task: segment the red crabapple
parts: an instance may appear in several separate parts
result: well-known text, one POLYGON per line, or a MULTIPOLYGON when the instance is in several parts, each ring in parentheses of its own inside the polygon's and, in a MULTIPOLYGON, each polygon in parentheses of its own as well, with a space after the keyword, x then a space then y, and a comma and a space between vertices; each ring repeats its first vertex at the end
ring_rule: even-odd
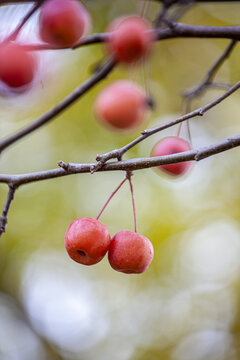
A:
POLYGON ((109 35, 107 45, 109 52, 114 55, 115 59, 120 62, 129 63, 135 62, 139 60, 149 53, 154 39, 153 32, 150 31, 151 27, 145 20, 140 17, 136 16, 130 16, 122 18, 116 20, 110 25, 109 30, 109 35))
MULTIPOLYGON (((174 154, 183 152, 188 151, 192 149, 191 145, 188 142, 181 138, 176 136, 169 136, 171 137, 166 137, 160 140, 154 147, 151 154, 153 156, 160 156, 174 154)), ((189 169, 192 163, 191 161, 185 161, 187 162, 183 162, 166 165, 159 166, 158 169, 162 170, 169 174, 173 176, 177 176, 182 175, 189 169)))
POLYGON ((29 52, 24 49, 20 44, 14 43, 5 42, 0 45, 0 80, 2 81, 10 87, 14 88, 18 88, 28 84, 32 82, 36 71, 36 58, 29 52))
POLYGON ((79 218, 72 222, 68 228, 65 235, 65 246, 68 253, 71 258, 75 261, 84 265, 92 265, 97 263, 102 260, 109 248, 111 239, 108 229, 104 224, 95 219, 87 217, 82 217, 84 218, 79 218))
POLYGON ((130 129, 140 124, 143 120, 148 107, 147 100, 146 96, 144 92, 139 86, 134 83, 130 81, 124 80, 118 80, 106 86, 99 94, 96 100, 94 108, 96 117, 104 124, 116 129, 130 129))
POLYGON ((51 44, 55 46, 72 46, 87 32, 90 25, 90 18, 88 13, 84 6, 78 1, 74 0, 46 0, 41 7, 39 19, 40 36, 42 40, 51 44))
POLYGON ((146 271, 152 261, 154 253, 153 247, 151 241, 147 238, 135 232, 124 230, 117 233, 113 238, 111 242, 108 254, 109 263, 114 270, 128 274, 135 273, 142 273, 146 271))

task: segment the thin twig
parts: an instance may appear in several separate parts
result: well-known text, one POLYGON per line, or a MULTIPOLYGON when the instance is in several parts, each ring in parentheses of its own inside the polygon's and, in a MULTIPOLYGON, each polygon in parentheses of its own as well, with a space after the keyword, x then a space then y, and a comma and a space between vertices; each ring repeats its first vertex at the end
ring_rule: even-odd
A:
MULTIPOLYGON (((156 41, 159 41, 176 38, 212 38, 237 40, 238 42, 240 39, 240 25, 230 26, 207 26, 191 25, 169 21, 165 18, 165 22, 169 26, 165 28, 158 28, 153 30, 149 30, 154 36, 156 41)), ((98 33, 86 37, 82 39, 76 44, 72 48, 66 47, 55 47, 51 45, 47 44, 29 44, 24 46, 27 50, 32 51, 37 50, 52 50, 75 49, 84 46, 94 44, 102 43, 107 41, 108 37, 108 33, 98 33)))
POLYGON ((14 192, 15 194, 16 187, 9 185, 9 189, 7 197, 2 213, 0 217, 0 238, 3 232, 4 233, 6 230, 6 228, 8 220, 8 214, 10 207, 10 205, 14 197, 14 192))
POLYGON ((50 44, 45 43, 35 44, 31 44, 23 45, 23 48, 29 51, 53 50, 64 50, 69 49, 71 50, 76 49, 83 46, 101 43, 106 42, 108 38, 108 33, 97 33, 85 37, 71 47, 67 46, 54 46, 50 44))
POLYGON ((18 26, 14 30, 6 39, 6 41, 14 41, 17 37, 22 28, 29 19, 36 11, 40 6, 43 1, 44 0, 38 0, 32 7, 28 12, 23 18, 18 26))
MULTIPOLYGON (((230 42, 224 51, 221 55, 214 63, 210 68, 207 73, 204 79, 198 84, 191 89, 188 90, 184 92, 183 96, 189 99, 192 99, 201 95, 207 87, 213 86, 214 87, 219 87, 219 84, 215 83, 215 84, 212 82, 217 72, 223 64, 227 59, 236 45, 237 44, 236 40, 231 40, 230 42)), ((222 84, 220 85, 225 85, 226 87, 226 84, 222 84)))
POLYGON ((141 135, 131 142, 123 147, 101 155, 98 155, 96 159, 99 162, 92 167, 92 172, 96 171, 107 161, 114 158, 119 158, 121 159, 124 154, 132 148, 150 136, 171 127, 198 116, 203 116, 205 113, 224 100, 240 88, 240 81, 233 86, 229 89, 223 94, 204 106, 197 109, 180 117, 173 121, 168 122, 157 127, 150 129, 144 130, 141 135))

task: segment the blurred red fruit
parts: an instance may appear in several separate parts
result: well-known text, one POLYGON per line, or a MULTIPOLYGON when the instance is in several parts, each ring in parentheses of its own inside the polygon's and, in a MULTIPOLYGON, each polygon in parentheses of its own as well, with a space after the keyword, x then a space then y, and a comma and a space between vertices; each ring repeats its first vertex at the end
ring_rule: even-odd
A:
MULTIPOLYGON (((181 138, 176 136, 170 136, 172 137, 167 137, 160 140, 154 147, 152 151, 151 156, 160 156, 174 154, 192 150, 191 146, 188 142, 181 138)), ((182 175, 189 169, 192 163, 192 161, 185 161, 187 162, 183 162, 172 164, 159 166, 158 169, 162 170, 169 174, 173 176, 177 176, 182 175)))
POLYGON ((65 235, 65 246, 68 253, 71 258, 75 261, 81 264, 88 265, 92 265, 97 263, 102 260, 109 248, 111 239, 108 229, 104 224, 95 219, 87 217, 83 217, 75 220, 69 227, 65 235))
POLYGON ((55 46, 65 46, 69 47, 73 45, 87 32, 90 25, 90 17, 87 11, 83 5, 79 1, 73 0, 46 0, 41 7, 40 15, 39 19, 40 35, 43 41, 47 42, 55 46))
POLYGON ((31 83, 34 77, 36 70, 36 58, 29 52, 24 49, 20 44, 5 42, 0 45, 0 80, 1 80, 10 87, 14 88, 18 88, 31 83))
POLYGON ((96 117, 102 121, 102 123, 110 126, 116 129, 130 129, 140 124, 143 120, 148 106, 146 96, 141 88, 137 85, 130 81, 115 81, 104 88, 99 94, 96 100, 94 109, 95 111, 96 117))
POLYGON ((149 53, 153 43, 154 39, 153 32, 151 32, 151 26, 144 20, 140 17, 136 16, 131 16, 119 19, 118 19, 110 25, 109 30, 109 36, 107 44, 109 52, 114 55, 115 59, 120 62, 129 63, 135 62, 139 60, 149 53))
POLYGON ((108 254, 109 263, 114 270, 128 274, 134 273, 136 274, 145 272, 149 266, 152 261, 154 253, 153 247, 151 241, 147 238, 135 232, 124 230, 117 233, 113 238, 111 242, 108 254))

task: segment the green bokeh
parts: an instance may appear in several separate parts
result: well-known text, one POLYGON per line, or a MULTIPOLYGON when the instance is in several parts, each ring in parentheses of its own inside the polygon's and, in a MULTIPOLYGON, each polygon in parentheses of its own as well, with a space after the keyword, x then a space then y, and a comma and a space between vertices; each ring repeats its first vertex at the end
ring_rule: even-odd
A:
MULTIPOLYGON (((7 232, 0 240, 0 290, 14 297, 22 305, 21 292, 25 269, 32 254, 39 252, 44 265, 44 254, 57 253, 65 265, 87 279, 104 305, 105 300, 110 308, 108 315, 109 331, 106 336, 87 350, 80 352, 75 359, 184 360, 196 360, 189 352, 186 338, 201 333, 204 340, 206 331, 222 331, 231 338, 230 344, 219 354, 219 359, 239 359, 238 337, 240 320, 238 302, 239 294, 239 273, 220 280, 207 279, 197 282, 190 270, 182 267, 183 253, 187 249, 188 240, 201 230, 213 226, 218 237, 219 224, 227 224, 225 237, 234 238, 229 247, 234 247, 235 239, 230 230, 238 232, 238 244, 240 240, 239 224, 240 212, 239 150, 235 149, 195 164, 188 176, 178 180, 173 180, 163 176, 156 170, 137 171, 133 178, 139 231, 153 242, 155 253, 153 263, 146 273, 140 276, 128 276, 112 271, 106 259, 95 267, 84 269, 76 264, 71 265, 64 248, 64 235, 68 226, 75 218, 86 216, 95 217, 109 195, 125 176, 123 172, 113 173, 83 174, 50 180, 21 187, 17 192, 9 213, 7 232), (230 308, 229 318, 225 317, 224 305, 230 308), (178 306, 183 306, 183 312, 178 313, 178 306)), ((110 81, 121 78, 134 80, 144 87, 143 67, 119 67, 106 79, 49 124, 6 150, 1 156, 1 173, 22 173, 56 168, 59 160, 70 162, 94 162, 96 155, 121 147, 136 137, 143 128, 139 129, 133 134, 119 134, 103 128, 96 120, 93 113, 93 103, 100 89, 110 81)), ((145 66, 152 94, 156 102, 156 109, 150 114, 146 126, 151 127, 177 117, 182 112, 180 92, 194 85, 204 77, 206 70, 221 53, 227 44, 226 40, 175 39, 155 44, 153 55, 145 66)), ((26 125, 53 106, 91 75, 93 66, 107 57, 103 45, 95 45, 73 51, 59 51, 54 58, 45 62, 50 71, 33 90, 27 94, 0 100, 1 121, 0 126, 1 136, 5 137, 26 125)), ((194 148, 220 141, 239 132, 239 95, 235 94, 203 117, 194 119, 190 123, 194 148)), ((123 229, 133 230, 133 218, 129 185, 125 184, 102 215, 101 219, 109 228, 111 235, 123 229)), ((236 14, 240 9, 240 5, 197 5, 183 17, 182 22, 205 25, 230 25, 236 23, 236 14)), ((140 6, 138 1, 90 1, 85 1, 93 18, 93 32, 103 32, 110 20, 127 13, 134 13, 140 6)), ((239 47, 220 70, 217 78, 219 82, 236 82, 239 78, 239 47)), ((175 135, 178 129, 172 128, 164 133, 155 135, 128 152, 125 158, 148 157, 156 141, 166 135, 175 135)), ((60 351, 50 339, 41 335, 42 344, 49 355, 45 359, 72 358, 68 352, 60 351)), ((220 90, 209 90, 204 96, 193 103, 194 108, 205 104, 220 94, 220 90)), ((0 205, 3 206, 7 193, 6 186, 0 185, 0 205)), ((209 350, 205 357, 200 354, 197 359, 214 360, 214 354, 209 350)), ((150 10, 149 18, 153 20, 159 5, 154 4, 150 10)), ((221 255, 216 246, 216 254, 208 257, 213 260, 221 255)), ((193 344, 199 344, 197 338, 193 344)))

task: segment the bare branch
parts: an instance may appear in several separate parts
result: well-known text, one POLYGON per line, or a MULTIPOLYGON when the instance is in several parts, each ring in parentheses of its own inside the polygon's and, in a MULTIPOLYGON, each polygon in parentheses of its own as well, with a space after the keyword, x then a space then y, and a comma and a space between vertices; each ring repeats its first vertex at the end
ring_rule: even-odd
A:
POLYGON ((85 37, 78 42, 73 46, 71 48, 64 46, 66 47, 60 46, 54 46, 50 44, 46 43, 35 44, 31 44, 23 45, 23 49, 24 48, 29 51, 51 50, 57 50, 76 49, 80 47, 88 45, 101 43, 106 42, 108 37, 108 33, 97 33, 85 37))
MULTIPOLYGON (((176 38, 222 38, 234 40, 240 40, 240 25, 230 26, 205 26, 191 25, 173 22, 164 19, 168 26, 167 28, 158 28, 155 30, 150 30, 155 36, 156 41, 158 41, 176 38)), ((96 44, 106 42, 108 37, 108 33, 97 33, 84 38, 78 43, 73 46, 72 49, 75 49, 87 45, 96 44)), ((47 44, 29 44, 24 46, 28 51, 41 50, 58 50, 69 49, 69 47, 55 47, 51 45, 47 44)))
POLYGON ((115 63, 111 58, 99 71, 95 73, 86 81, 78 87, 64 99, 55 106, 50 110, 45 113, 28 126, 9 137, 0 141, 0 153, 9 146, 37 129, 41 127, 55 118, 59 114, 86 93, 109 74, 113 70, 115 63))
POLYGON ((92 172, 97 171, 101 168, 105 162, 111 159, 116 158, 121 159, 124 154, 132 148, 150 136, 156 133, 164 130, 170 127, 174 126, 187 120, 199 116, 203 116, 205 113, 224 100, 240 88, 240 81, 235 84, 235 85, 231 87, 223 94, 204 106, 197 109, 180 117, 173 121, 168 122, 157 127, 150 129, 144 130, 140 136, 128 144, 119 149, 116 149, 110 152, 100 155, 98 155, 96 159, 98 162, 94 164, 91 170, 92 172))
MULTIPOLYGON (((141 158, 119 161, 110 162, 103 165, 98 171, 132 171, 149 168, 186 161, 199 161, 206 158, 231 149, 240 146, 240 134, 229 138, 221 142, 195 150, 180 153, 157 157, 141 158)), ((26 174, 14 175, 0 174, 0 183, 11 184, 16 187, 26 184, 75 174, 84 173, 90 173, 91 169, 94 164, 90 163, 83 164, 67 163, 59 162, 62 167, 50 170, 26 174)))
POLYGON ((217 72, 229 56, 236 45, 237 44, 236 40, 232 40, 221 55, 214 63, 210 68, 207 73, 204 79, 198 84, 191 89, 188 90, 184 92, 183 96, 188 99, 190 100, 202 94, 206 88, 211 87, 217 87, 226 88, 226 84, 213 83, 212 81, 214 78, 217 72))
POLYGON ((22 28, 29 19, 36 11, 40 6, 43 1, 38 0, 38 2, 36 2, 24 17, 21 21, 20 23, 12 33, 8 36, 6 40, 9 41, 14 41, 17 37, 22 28))
POLYGON ((175 38, 222 38, 240 40, 240 25, 232 26, 205 26, 191 25, 179 23, 169 23, 169 28, 165 29, 157 29, 156 32, 157 36, 157 40, 161 40, 175 38))
POLYGON ((8 214, 10 207, 10 205, 14 197, 15 192, 16 188, 15 186, 9 184, 9 189, 7 199, 4 206, 2 213, 0 217, 0 238, 3 232, 4 233, 6 230, 6 228, 8 220, 8 214))
MULTIPOLYGON (((122 156, 133 147, 150 136, 163 130, 192 118, 200 116, 221 102, 240 88, 240 81, 233 86, 228 88, 228 84, 214 83, 213 80, 218 70, 229 55, 240 38, 240 26, 203 26, 189 25, 175 22, 178 17, 182 14, 182 9, 185 10, 194 2, 209 2, 206 0, 153 0, 163 3, 163 10, 160 14, 157 22, 160 26, 164 21, 165 27, 160 27, 150 31, 154 32, 156 41, 175 38, 222 38, 231 39, 230 43, 226 49, 209 70, 204 80, 192 89, 185 93, 185 96, 188 100, 200 95, 207 87, 216 87, 227 88, 225 93, 204 106, 177 119, 154 128, 143 131, 140 136, 128 144, 119 149, 114 150, 105 154, 97 156, 97 163, 93 164, 79 164, 59 162, 59 168, 50 170, 26 174, 14 175, 0 174, 0 183, 4 183, 8 185, 9 189, 8 194, 0 219, 0 236, 6 229, 9 209, 17 187, 26 184, 39 181, 56 178, 79 173, 88 173, 98 171, 124 171, 129 174, 133 171, 143 169, 186 161, 198 161, 210 156, 217 154, 235 147, 240 146, 240 135, 231 137, 226 140, 197 150, 193 150, 181 153, 157 157, 133 159, 122 161, 122 156), (177 11, 170 20, 166 18, 167 10, 174 5, 181 5, 181 12, 177 11), (117 159, 118 161, 107 162, 111 159, 117 159)), ((112 71, 115 65, 115 61, 111 58, 105 65, 58 104, 34 121, 33 123, 9 137, 0 141, 0 153, 5 149, 27 135, 31 133, 52 120, 103 79, 112 71)), ((86 37, 73 46, 72 50, 82 46, 106 42, 108 38, 108 33, 100 33, 86 37)), ((38 8, 43 0, 39 0, 33 6, 13 32, 9 35, 8 40, 15 40, 18 34, 26 22, 30 17, 38 8)), ((66 49, 65 47, 54 47, 48 44, 31 44, 24 47, 29 50, 51 50, 66 49)), ((9 0, 0 0, 0 4, 21 3, 25 1, 19 0, 11 1, 9 0)), ((211 0, 211 2, 218 3, 226 2, 226 0, 211 0)), ((132 196, 133 196, 131 179, 129 178, 132 196)), ((134 217, 135 215, 135 207, 133 199, 134 217)))

